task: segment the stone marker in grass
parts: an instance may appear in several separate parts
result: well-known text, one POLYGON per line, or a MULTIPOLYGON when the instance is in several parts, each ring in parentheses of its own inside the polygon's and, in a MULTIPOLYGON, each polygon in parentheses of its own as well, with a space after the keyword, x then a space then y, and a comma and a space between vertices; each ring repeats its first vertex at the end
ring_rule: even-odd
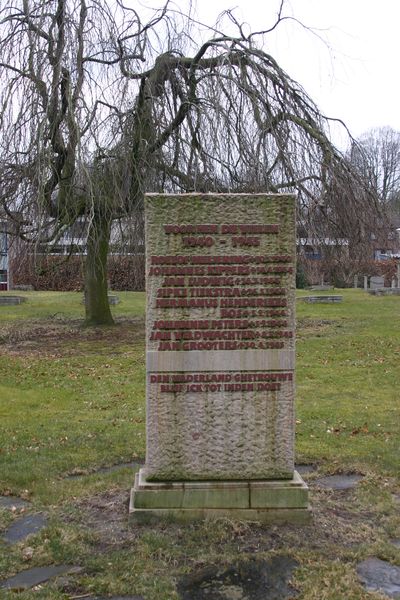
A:
POLYGON ((243 600, 247 599, 258 600, 284 600, 288 598, 293 599, 298 595, 289 583, 294 571, 300 565, 292 557, 284 556, 274 556, 268 560, 253 559, 237 563, 228 567, 212 565, 184 576, 177 584, 177 591, 181 600, 212 600, 232 599, 243 600))
POLYGON ((0 305, 18 305, 22 303, 26 302, 26 298, 22 296, 1 295, 0 296, 0 305))
POLYGON ((321 487, 327 488, 335 490, 347 490, 355 488, 359 482, 363 479, 363 476, 358 474, 339 474, 335 475, 331 475, 317 479, 313 482, 321 487))
POLYGON ((130 510, 135 516, 164 515, 192 518, 219 515, 270 521, 305 521, 308 517, 308 489, 294 467, 294 354, 295 246, 295 197, 279 195, 213 195, 187 194, 179 196, 149 194, 146 199, 147 356, 147 451, 145 467, 137 474, 131 496, 130 510))
POLYGON ((13 496, 0 496, 0 508, 3 508, 13 510, 20 510, 28 507, 30 504, 29 502, 19 497, 13 496))
POLYGON ((309 303, 340 303, 344 300, 342 295, 314 295, 312 296, 305 296, 300 299, 303 301, 309 303))
POLYGON ((46 582, 53 578, 63 574, 77 574, 81 572, 83 568, 71 565, 49 565, 51 566, 40 567, 36 567, 23 571, 8 579, 0 582, 0 588, 12 591, 22 591, 46 582))
POLYGON ((47 526, 48 520, 47 515, 40 513, 27 515, 14 521, 6 530, 3 536, 4 542, 11 544, 18 543, 26 538, 30 535, 38 533, 47 526))
POLYGON ((143 596, 139 596, 135 595, 137 596, 115 596, 109 597, 111 596, 103 597, 105 596, 100 597, 96 596, 96 597, 91 596, 91 597, 82 596, 82 599, 85 598, 85 600, 144 600, 143 596))
POLYGON ((361 581, 368 591, 384 594, 390 598, 400 598, 400 567, 374 557, 370 557, 357 565, 357 573, 361 581))

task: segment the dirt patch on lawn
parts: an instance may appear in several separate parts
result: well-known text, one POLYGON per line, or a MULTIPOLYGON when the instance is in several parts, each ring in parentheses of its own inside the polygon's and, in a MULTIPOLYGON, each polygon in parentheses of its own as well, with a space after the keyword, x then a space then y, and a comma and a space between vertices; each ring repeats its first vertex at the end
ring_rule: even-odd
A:
POLYGON ((343 322, 341 320, 323 319, 314 319, 305 317, 303 318, 297 319, 296 326, 296 336, 299 338, 316 336, 318 337, 328 332, 335 328, 339 328, 343 326, 343 322))
POLYGON ((103 349, 109 353, 114 351, 123 344, 129 345, 144 340, 144 319, 117 319, 115 326, 99 327, 84 327, 81 320, 67 320, 55 318, 53 319, 3 324, 0 336, 0 353, 5 354, 27 355, 31 354, 40 355, 63 356, 71 354, 94 352, 99 353, 103 349))
POLYGON ((322 490, 311 487, 312 507, 312 519, 309 525, 296 526, 292 525, 273 526, 250 522, 235 522, 228 519, 219 519, 214 535, 212 521, 208 525, 200 522, 181 524, 163 520, 143 526, 131 521, 128 514, 129 490, 114 490, 77 501, 73 519, 75 524, 89 529, 94 535, 94 551, 100 552, 127 547, 144 534, 167 535, 172 547, 187 543, 190 547, 190 537, 197 539, 202 529, 209 530, 205 535, 208 544, 214 546, 213 550, 223 556, 227 550, 227 546, 231 545, 241 554, 288 550, 295 553, 305 550, 314 551, 333 559, 346 548, 353 548, 366 543, 371 544, 385 536, 384 528, 381 524, 381 516, 372 510, 360 510, 355 506, 353 492, 348 490, 344 491, 322 490))
POLYGON ((78 501, 74 508, 74 514, 66 516, 66 521, 88 530, 94 535, 94 544, 96 552, 102 552, 112 549, 120 549, 128 546, 137 538, 137 532, 134 527, 130 527, 128 510, 129 504, 129 493, 125 490, 109 490, 109 491, 78 501))

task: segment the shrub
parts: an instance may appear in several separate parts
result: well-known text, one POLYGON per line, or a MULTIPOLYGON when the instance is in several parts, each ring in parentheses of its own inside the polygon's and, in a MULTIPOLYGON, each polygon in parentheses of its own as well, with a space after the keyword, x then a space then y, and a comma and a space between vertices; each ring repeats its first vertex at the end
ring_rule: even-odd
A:
MULTIPOLYGON (((13 285, 31 285, 34 289, 44 291, 79 291, 84 289, 83 257, 78 255, 69 256, 39 255, 21 255, 13 258, 11 262, 11 269, 13 285)), ((110 255, 108 262, 108 276, 110 289, 122 291, 143 291, 145 286, 145 279, 144 272, 145 266, 144 255, 110 255)))

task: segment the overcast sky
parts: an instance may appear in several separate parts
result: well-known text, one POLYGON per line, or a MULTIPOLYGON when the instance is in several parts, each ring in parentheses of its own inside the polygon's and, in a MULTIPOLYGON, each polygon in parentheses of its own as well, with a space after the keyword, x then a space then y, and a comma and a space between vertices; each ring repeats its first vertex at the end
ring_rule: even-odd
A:
MULTIPOLYGON (((305 25, 315 29, 320 39, 294 22, 286 21, 273 34, 268 36, 264 49, 273 55, 284 69, 303 86, 325 115, 344 120, 353 135, 357 137, 368 129, 388 125, 400 131, 400 0, 286 0, 284 14, 294 16, 305 25)), ((198 0, 197 10, 201 19, 211 24, 224 9, 236 8, 235 13, 240 20, 248 22, 252 30, 267 29, 273 22, 280 4, 280 0, 198 0)), ((337 145, 342 146, 342 140, 337 130, 333 135, 337 145)))

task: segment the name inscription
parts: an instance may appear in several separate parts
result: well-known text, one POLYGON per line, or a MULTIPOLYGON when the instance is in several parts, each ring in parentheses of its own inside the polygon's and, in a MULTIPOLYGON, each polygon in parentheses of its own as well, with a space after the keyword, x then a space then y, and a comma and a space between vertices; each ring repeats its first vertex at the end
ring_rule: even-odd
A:
POLYGON ((150 332, 150 342, 158 341, 158 351, 169 351, 271 349, 285 348, 284 339, 293 338, 293 332, 288 328, 286 305, 286 290, 281 281, 285 275, 293 273, 293 257, 287 254, 199 254, 182 254, 179 249, 189 247, 209 247, 219 244, 235 249, 239 246, 260 246, 261 237, 279 234, 279 224, 201 224, 164 224, 164 233, 174 238, 177 254, 151 255, 147 276, 156 286, 154 309, 217 309, 218 319, 190 320, 156 320, 150 332))

